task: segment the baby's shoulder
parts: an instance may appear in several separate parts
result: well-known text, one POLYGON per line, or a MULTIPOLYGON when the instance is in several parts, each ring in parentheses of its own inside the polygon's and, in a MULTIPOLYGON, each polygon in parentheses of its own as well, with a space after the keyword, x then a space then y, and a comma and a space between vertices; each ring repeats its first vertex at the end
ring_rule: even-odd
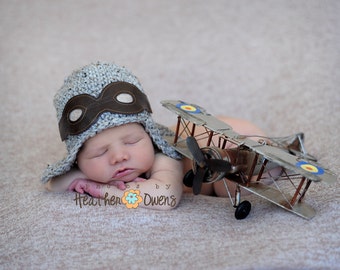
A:
POLYGON ((182 162, 181 160, 177 160, 166 155, 162 153, 157 153, 155 156, 155 160, 153 166, 154 171, 155 169, 174 168, 178 168, 182 166, 182 162))
POLYGON ((161 152, 159 152, 155 154, 155 160, 154 164, 155 163, 162 161, 166 162, 167 161, 171 161, 169 160, 173 159, 161 152))

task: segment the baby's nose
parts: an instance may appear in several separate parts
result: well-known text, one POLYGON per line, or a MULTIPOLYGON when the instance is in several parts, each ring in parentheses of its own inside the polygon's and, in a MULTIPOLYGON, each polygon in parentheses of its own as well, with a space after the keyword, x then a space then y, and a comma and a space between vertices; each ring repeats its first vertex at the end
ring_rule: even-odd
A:
POLYGON ((110 163, 113 164, 119 163, 128 159, 128 154, 127 152, 123 150, 118 150, 120 151, 114 151, 110 156, 110 163))

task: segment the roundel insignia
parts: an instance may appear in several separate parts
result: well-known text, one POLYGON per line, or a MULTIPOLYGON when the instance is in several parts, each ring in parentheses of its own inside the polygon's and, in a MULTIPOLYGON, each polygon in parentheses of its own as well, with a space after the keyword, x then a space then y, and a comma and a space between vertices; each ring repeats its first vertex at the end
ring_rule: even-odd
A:
POLYGON ((301 168, 313 174, 320 175, 322 175, 324 173, 324 169, 320 167, 316 166, 304 161, 301 161, 296 163, 296 166, 301 168))
POLYGON ((198 108, 192 105, 184 103, 180 103, 175 106, 180 109, 189 113, 195 114, 200 113, 201 113, 201 110, 198 108))

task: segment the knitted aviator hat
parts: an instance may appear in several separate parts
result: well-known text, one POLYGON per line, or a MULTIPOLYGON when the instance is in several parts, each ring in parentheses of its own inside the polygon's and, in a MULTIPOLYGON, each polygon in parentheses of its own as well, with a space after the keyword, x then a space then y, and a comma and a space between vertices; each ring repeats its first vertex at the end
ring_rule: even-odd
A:
POLYGON ((94 136, 104 130, 109 128, 129 123, 141 123, 150 136, 155 146, 162 152, 170 157, 178 159, 180 156, 162 137, 171 134, 171 131, 167 128, 154 122, 151 116, 151 107, 139 81, 132 73, 125 68, 109 63, 99 63, 91 64, 73 72, 69 77, 65 79, 64 84, 54 97, 54 105, 57 112, 57 116, 61 138, 66 143, 67 151, 66 157, 53 165, 48 165, 43 174, 41 181, 45 183, 50 179, 68 172, 74 165, 79 151, 86 140, 94 136))

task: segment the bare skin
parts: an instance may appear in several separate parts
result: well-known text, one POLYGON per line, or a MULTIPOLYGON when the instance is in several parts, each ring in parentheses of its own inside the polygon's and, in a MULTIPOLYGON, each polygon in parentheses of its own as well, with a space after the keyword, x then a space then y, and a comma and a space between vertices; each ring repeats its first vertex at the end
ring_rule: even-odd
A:
POLYGON ((142 126, 136 123, 125 125, 108 129, 87 140, 78 155, 77 161, 79 169, 74 169, 63 175, 52 179, 47 183, 46 188, 51 191, 60 191, 73 190, 81 194, 87 193, 96 198, 103 198, 108 196, 123 197, 126 189, 139 190, 140 194, 146 194, 153 198, 171 198, 171 205, 166 204, 162 205, 145 204, 145 200, 141 202, 140 206, 153 209, 166 210, 176 207, 180 200, 182 192, 182 181, 183 175, 182 162, 171 158, 161 153, 155 154, 151 139, 142 126))
MULTIPOLYGON (((74 169, 63 175, 52 179, 46 184, 46 188, 51 191, 75 191, 82 194, 86 193, 97 198, 102 198, 109 196, 122 197, 127 189, 139 190, 141 194, 147 194, 154 198, 173 198, 175 204, 167 205, 147 205, 143 201, 139 206, 153 209, 166 210, 174 208, 179 203, 183 189, 182 181, 184 173, 192 168, 192 161, 186 158, 181 161, 172 159, 161 153, 155 154, 151 139, 141 125, 134 123, 108 129, 100 133, 86 141, 78 155, 77 161, 79 169, 74 169)), ((221 116, 217 117, 231 126, 237 133, 245 135, 254 135, 265 136, 264 132, 249 121, 221 116)), ((201 194, 223 197, 228 196, 222 180, 211 184, 203 184, 201 194)), ((184 187, 184 192, 192 192, 192 188, 184 187)), ((235 185, 228 185, 233 194, 235 185)), ((200 132, 200 126, 195 131, 200 132)), ((203 141, 201 146, 205 146, 203 141)))

